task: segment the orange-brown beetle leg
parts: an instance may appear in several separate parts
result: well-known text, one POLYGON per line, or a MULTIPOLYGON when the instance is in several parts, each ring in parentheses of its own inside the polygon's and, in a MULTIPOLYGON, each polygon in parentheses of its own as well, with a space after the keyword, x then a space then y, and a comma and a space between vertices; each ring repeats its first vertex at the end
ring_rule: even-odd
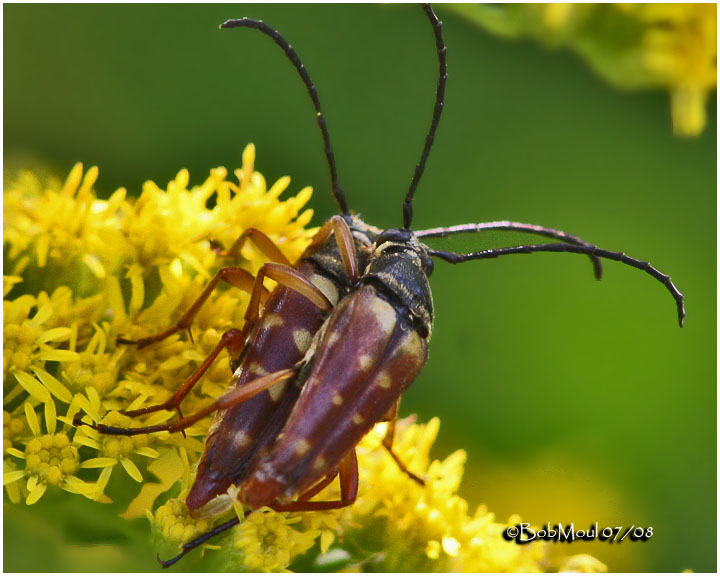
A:
MULTIPOLYGON (((134 344, 140 347, 160 341, 175 333, 189 328, 194 317, 220 281, 224 281, 231 285, 248 293, 252 292, 256 279, 244 269, 236 267, 224 267, 217 272, 194 303, 175 325, 160 333, 137 340, 121 338, 116 339, 119 344, 134 344)), ((271 239, 259 230, 251 228, 243 232, 228 251, 216 250, 221 256, 236 257, 247 239, 251 240, 270 261, 289 266, 289 261, 271 239)), ((263 303, 268 295, 268 291, 262 288, 259 302, 263 303)))
POLYGON ((245 337, 242 331, 235 329, 230 329, 223 334, 220 341, 205 359, 201 365, 196 369, 177 391, 173 396, 163 403, 139 409, 124 411, 122 413, 128 416, 133 417, 144 415, 162 410, 177 410, 181 419, 183 416, 179 406, 182 401, 208 369, 223 349, 227 349, 233 359, 239 357, 245 345, 245 337))
POLYGON ((215 248, 215 252, 220 256, 235 259, 237 258, 246 241, 251 240, 260 251, 272 262, 288 265, 290 265, 289 261, 272 240, 264 233, 258 229, 250 228, 242 233, 228 250, 224 250, 211 238, 211 242, 215 248))
POLYGON ((313 284, 293 268, 282 264, 266 263, 259 269, 251 292, 251 296, 245 316, 246 324, 255 322, 259 316, 260 305, 264 289, 263 284, 264 278, 269 278, 297 292, 308 299, 320 309, 325 312, 329 312, 332 308, 332 304, 324 294, 313 284))
MULTIPOLYGON (((315 486, 300 496, 297 501, 285 507, 272 505, 274 509, 280 511, 300 511, 323 510, 334 508, 340 508, 351 505, 357 497, 357 461, 354 451, 344 459, 346 463, 346 470, 341 474, 351 473, 351 481, 343 483, 341 475, 341 488, 344 497, 341 501, 329 502, 307 502, 306 500, 318 493, 330 483, 340 472, 336 470, 329 474, 315 486), (321 504, 326 506, 310 508, 307 506, 321 504), (354 481, 352 479, 354 473, 354 481), (346 488, 342 488, 343 484, 346 488)), ((182 545, 182 552, 170 560, 162 561, 158 555, 158 560, 165 569, 174 564, 189 552, 201 545, 211 538, 239 524, 239 518, 235 517, 192 540, 182 545)))
POLYGON ((296 502, 305 502, 309 500, 319 493, 333 481, 338 475, 338 469, 335 470, 328 474, 326 477, 311 488, 297 497, 296 502))
MULTIPOLYGON (((199 367, 170 399, 164 403, 124 413, 130 416, 138 416, 166 409, 175 409, 183 417, 179 405, 225 347, 229 350, 231 358, 236 359, 240 357, 250 330, 259 317, 260 305, 266 298, 267 292, 262 281, 267 277, 301 294, 309 299, 324 311, 329 311, 333 306, 320 290, 293 269, 282 264, 267 263, 261 267, 258 276, 254 277, 241 268, 224 268, 219 271, 190 309, 174 327, 160 334, 134 342, 141 346, 157 341, 187 326, 217 284, 222 279, 250 293, 251 297, 245 316, 246 321, 242 330, 230 330, 224 333, 221 340, 199 367), (229 276, 230 280, 222 275, 227 269, 240 273, 229 276)), ((119 339, 120 344, 131 342, 119 339)))
POLYGON ((385 417, 386 421, 388 421, 388 428, 382 442, 383 446, 388 452, 400 470, 411 479, 422 486, 425 486, 425 479, 411 472, 397 454, 393 450, 392 445, 393 447, 397 417, 400 403, 400 399, 397 401, 385 417))
POLYGON ((130 436, 163 431, 174 432, 184 430, 204 417, 218 410, 223 410, 242 403, 277 383, 294 377, 298 369, 289 369, 275 372, 261 377, 231 390, 206 407, 193 414, 170 423, 158 425, 133 428, 121 428, 99 424, 90 424, 80 421, 80 415, 76 415, 73 424, 78 425, 83 424, 92 428, 103 434, 130 436))
MULTIPOLYGON (((340 500, 328 501, 307 501, 304 497, 307 492, 301 496, 299 500, 286 504, 272 504, 270 507, 277 511, 319 511, 344 508, 353 504, 357 498, 359 482, 357 456, 353 448, 341 461, 338 467, 338 472, 340 480, 341 495, 340 500)), ((329 475, 318 484, 323 485, 320 490, 332 481, 334 475, 329 475)), ((311 496, 320 491, 315 491, 317 486, 310 489, 309 492, 314 492, 311 496)))
MULTIPOLYGON (((255 283, 255 278, 246 270, 236 267, 226 267, 219 270, 213 277, 196 300, 175 325, 164 331, 138 340, 133 340, 119 337, 116 343, 121 344, 136 345, 140 348, 160 341, 175 333, 189 328, 193 319, 220 281, 222 281, 251 294, 255 283)), ((265 289, 261 295, 263 302, 269 293, 265 289)))
POLYGON ((326 221, 314 237, 307 251, 310 252, 325 242, 332 232, 334 233, 346 274, 352 285, 356 282, 359 274, 358 267, 358 262, 354 238, 348 225, 344 219, 339 215, 335 215, 326 221))
MULTIPOLYGON (((179 404, 187 395, 223 349, 227 348, 232 359, 236 359, 240 357, 250 330, 259 317, 260 304, 266 291, 262 283, 265 277, 270 278, 305 296, 323 310, 328 311, 332 308, 331 304, 320 290, 293 269, 280 264, 267 263, 261 268, 250 289, 251 297, 245 316, 245 325, 242 330, 230 330, 224 333, 220 343, 214 348, 201 365, 172 397, 164 403, 124 413, 129 416, 138 416, 162 410, 177 410, 182 419, 182 413, 179 408, 179 404)), ((207 295, 197 300, 193 308, 201 306, 207 295)), ((205 291, 209 294, 214 286, 209 284, 205 291)), ((193 309, 191 308, 185 316, 189 314, 193 309)), ((251 278, 250 274, 243 270, 251 278)))

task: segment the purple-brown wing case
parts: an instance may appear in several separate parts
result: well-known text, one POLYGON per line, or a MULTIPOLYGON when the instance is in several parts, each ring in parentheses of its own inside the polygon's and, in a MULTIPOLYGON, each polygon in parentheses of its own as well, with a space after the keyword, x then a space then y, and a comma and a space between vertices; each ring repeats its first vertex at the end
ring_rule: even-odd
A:
POLYGON ((286 501, 314 484, 334 469, 347 451, 354 448, 363 436, 388 413, 405 389, 415 378, 427 359, 427 341, 373 285, 364 285, 340 302, 314 342, 314 361, 299 398, 275 446, 259 460, 248 482, 242 487, 240 496, 243 502, 253 508, 269 504, 275 500, 286 501))
MULTIPOLYGON (((197 477, 186 500, 189 510, 198 510, 216 496, 225 493, 230 486, 241 482, 256 460, 272 443, 283 426, 299 395, 300 388, 282 381, 239 405, 217 414, 206 440, 204 453, 198 467, 197 477)), ((233 386, 241 386, 263 375, 292 367, 302 359, 311 343, 312 337, 324 322, 324 314, 310 300, 289 288, 277 287, 268 299, 262 317, 250 335, 250 342, 241 363, 236 371, 233 386)), ((306 277, 313 278, 316 266, 306 262, 297 269, 306 277)), ((213 509, 205 513, 215 513, 213 509)))

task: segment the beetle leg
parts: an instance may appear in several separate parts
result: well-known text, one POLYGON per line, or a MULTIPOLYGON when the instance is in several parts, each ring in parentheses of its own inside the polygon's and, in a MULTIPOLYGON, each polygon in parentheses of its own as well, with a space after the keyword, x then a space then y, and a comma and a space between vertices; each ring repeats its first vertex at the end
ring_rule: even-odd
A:
MULTIPOLYGON (((258 229, 250 228, 242 233, 228 250, 216 249, 215 252, 221 256, 236 259, 248 239, 252 240, 256 247, 272 262, 288 265, 290 265, 289 261, 274 242, 264 233, 258 229)), ((211 240, 214 246, 218 244, 211 240)))
MULTIPOLYGON (((290 512, 307 511, 319 511, 344 508, 353 504, 357 498, 359 484, 357 455, 354 448, 343 457, 338 466, 338 472, 340 480, 341 495, 340 500, 326 501, 313 501, 299 500, 285 504, 275 503, 269 506, 277 511, 286 511, 290 512)), ((326 481, 327 477, 320 483, 321 484, 326 481)), ((314 491, 313 487, 310 491, 314 491)))
POLYGON ((239 357, 245 345, 245 336, 240 330, 234 329, 230 329, 223 334, 220 341, 205 359, 201 365, 197 368, 172 397, 163 403, 135 410, 123 411, 124 415, 132 417, 140 416, 162 410, 177 410, 181 419, 184 415, 180 412, 179 405, 211 365, 223 349, 227 349, 232 359, 235 359, 239 357))
POLYGON ((326 477, 313 487, 309 489, 305 492, 301 494, 297 497, 296 501, 301 502, 308 501, 320 492, 332 482, 338 475, 338 468, 329 473, 326 477))
POLYGON ((208 406, 191 415, 166 424, 133 428, 121 428, 99 424, 90 424, 81 421, 79 414, 74 417, 73 424, 77 426, 83 424, 92 428, 103 434, 130 436, 163 431, 174 432, 184 430, 204 417, 218 410, 224 410, 242 403, 279 382, 287 380, 295 376, 298 368, 279 371, 266 375, 240 386, 233 388, 208 406))
POLYGON ((328 311, 333 307, 325 295, 315 286, 292 268, 281 264, 267 263, 260 268, 256 278, 241 268, 223 268, 216 274, 200 296, 176 325, 162 333, 136 341, 132 341, 119 338, 118 343, 133 343, 141 347, 160 340, 188 326, 199 309, 221 279, 250 293, 251 297, 245 316, 245 325, 242 330, 230 330, 224 333, 221 340, 200 366, 174 395, 165 403, 124 413, 129 416, 136 416, 166 409, 177 409, 182 419, 179 405, 223 349, 227 347, 232 359, 239 359, 248 334, 259 316, 259 308, 268 293, 262 282, 266 276, 305 296, 323 310, 328 311))
MULTIPOLYGON (((225 531, 239 523, 239 519, 236 517, 224 523, 201 535, 193 540, 182 545, 182 550, 180 554, 166 561, 161 560, 158 556, 158 562, 165 568, 174 564, 189 552, 201 545, 211 538, 225 531)), ((336 469, 322 480, 315 486, 298 497, 297 501, 291 503, 306 506, 302 508, 293 508, 292 511, 311 510, 307 506, 319 503, 306 502, 332 482, 339 473, 339 469, 336 469)), ((352 493, 353 487, 353 482, 349 484, 350 490, 344 493, 343 498, 348 501, 321 502, 318 504, 331 504, 338 508, 351 505, 355 501, 357 494, 357 462, 353 452, 355 481, 354 482, 354 494, 352 493)), ((349 468, 349 473, 353 473, 352 461, 349 468)), ((275 510, 281 511, 280 506, 274 506, 275 510)), ((318 509, 323 510, 330 508, 311 508, 314 510, 318 509)), ((287 510, 282 507, 282 511, 287 510)))
POLYGON ((358 263, 355 242, 350 229, 346 221, 340 215, 335 215, 325 222, 313 238, 311 245, 307 250, 309 252, 320 246, 325 242, 332 232, 334 233, 346 274, 352 285, 356 282, 359 274, 358 267, 358 263))
POLYGON ((353 448, 341 461, 338 466, 338 470, 340 479, 341 496, 341 500, 344 506, 348 506, 355 502, 358 493, 359 483, 358 464, 356 450, 353 448))
MULTIPOLYGON (((196 300, 175 325, 164 331, 138 340, 133 340, 122 338, 117 339, 117 344, 134 344, 140 348, 152 343, 158 342, 175 333, 189 328, 193 319, 220 281, 224 282, 251 294, 255 286, 255 278, 247 271, 238 267, 226 267, 220 269, 213 277, 196 300)), ((262 287, 258 298, 264 301, 268 295, 268 291, 262 287)))
POLYGON ((260 269, 257 274, 245 316, 246 324, 254 322, 259 316, 259 309, 264 288, 263 281, 266 277, 271 279, 297 292, 308 299, 320 309, 325 312, 329 312, 333 306, 323 292, 293 268, 285 265, 273 263, 266 263, 260 269))
POLYGON ((411 479, 422 486, 425 486, 425 479, 411 472, 397 454, 393 450, 392 446, 394 441, 396 425, 400 402, 399 398, 385 417, 388 422, 388 428, 382 442, 383 446, 388 452, 400 470, 411 479))
MULTIPOLYGON (((156 342, 184 329, 188 329, 194 317, 217 285, 222 280, 237 288, 251 293, 255 283, 255 279, 250 273, 243 269, 235 267, 227 267, 219 270, 211 280, 198 298, 189 309, 174 326, 163 332, 138 340, 133 340, 118 338, 118 344, 135 344, 140 347, 156 342)), ((274 242, 264 233, 257 229, 251 228, 244 231, 237 239, 229 250, 216 249, 219 256, 236 258, 245 243, 249 238, 255 245, 270 261, 288 266, 291 264, 274 242)), ((262 287, 260 301, 264 302, 268 295, 267 291, 262 287)))
POLYGON ((348 279, 354 284, 357 280, 359 272, 355 243, 352 233, 347 223, 342 217, 335 215, 330 219, 338 246, 348 279))

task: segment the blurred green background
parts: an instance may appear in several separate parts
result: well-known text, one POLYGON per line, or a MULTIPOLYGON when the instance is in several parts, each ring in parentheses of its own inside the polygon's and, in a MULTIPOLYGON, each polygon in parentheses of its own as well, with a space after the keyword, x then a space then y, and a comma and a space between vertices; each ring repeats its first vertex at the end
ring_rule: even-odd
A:
MULTIPOLYGON (((687 327, 678 329, 672 297, 649 276, 616 263, 607 263, 604 281, 595 282, 587 258, 574 255, 531 255, 453 266, 439 262, 432 279, 437 316, 429 363, 403 400, 402 412, 443 418, 437 456, 462 447, 470 454, 462 492, 473 506, 484 502, 503 522, 512 512, 535 524, 564 523, 654 527, 654 537, 648 542, 558 545, 566 555, 589 550, 615 571, 714 571, 716 564, 716 101, 713 95, 707 130, 694 141, 672 137, 666 93, 619 93, 595 77, 574 55, 546 51, 533 43, 501 41, 439 6, 445 25, 449 71, 446 108, 415 205, 415 228, 508 218, 564 229, 610 250, 623 250, 671 274, 687 297, 687 327)), ((249 141, 257 145, 257 166, 269 181, 291 174, 293 191, 312 183, 316 224, 336 211, 328 192, 327 171, 311 104, 295 72, 274 43, 254 31, 217 30, 223 20, 245 16, 263 19, 280 30, 297 49, 318 88, 332 136, 341 181, 352 208, 380 227, 400 225, 401 205, 430 120, 437 66, 431 31, 422 11, 412 6, 189 5, 119 6, 5 5, 4 10, 4 167, 42 163, 64 175, 77 160, 100 166, 99 192, 105 196, 121 185, 136 195, 147 178, 164 185, 183 166, 199 184, 213 166, 239 167, 241 150, 249 141)), ((113 516, 121 511, 62 493, 32 507, 4 505, 4 569, 14 571, 159 570, 144 520, 128 523, 113 516)), ((517 243, 528 237, 498 233, 435 243, 459 251, 517 243)), ((180 564, 177 569, 204 569, 203 562, 180 564)))

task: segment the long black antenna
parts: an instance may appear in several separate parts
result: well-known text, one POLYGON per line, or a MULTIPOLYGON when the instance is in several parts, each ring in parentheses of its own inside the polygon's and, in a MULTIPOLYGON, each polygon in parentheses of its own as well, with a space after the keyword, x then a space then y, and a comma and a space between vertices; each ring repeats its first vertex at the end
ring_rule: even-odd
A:
POLYGON ((332 193, 343 214, 348 214, 347 203, 343 192, 338 183, 337 173, 333 151, 330 142, 329 134, 316 89, 306 69, 300 60, 296 52, 277 30, 275 30, 262 21, 245 18, 225 21, 219 28, 237 28, 244 27, 258 30, 271 38, 277 45, 281 47, 294 66, 305 85, 310 96, 316 111, 317 121, 324 141, 325 151, 331 178, 332 193))
POLYGON ((615 261, 622 263, 645 272, 663 284, 671 294, 676 303, 679 325, 683 326, 685 315, 684 296, 675 285, 669 276, 661 272, 648 262, 635 259, 621 252, 613 252, 588 244, 577 245, 561 242, 535 245, 523 245, 492 249, 463 254, 437 250, 429 250, 429 254, 453 264, 461 263, 472 260, 488 259, 513 254, 526 254, 538 252, 564 252, 588 255, 615 261))
MULTIPOLYGON (((520 232, 542 236, 558 240, 570 244, 593 246, 589 243, 578 237, 560 230, 529 224, 504 220, 500 221, 488 222, 473 224, 466 224, 415 231, 416 238, 442 238, 461 233, 476 233, 495 230, 520 232)), ((595 279, 600 280, 602 276, 602 264, 599 256, 592 254, 588 254, 594 269, 595 279)))
POLYGON ((429 4, 423 4, 422 6, 433 27, 436 43, 439 66, 439 77, 437 87, 435 104, 431 126, 426 138, 425 145, 420 161, 416 166, 414 174, 403 204, 403 213, 404 229, 410 229, 413 215, 412 204, 414 194, 424 170, 427 159, 434 140, 435 134, 444 105, 444 98, 447 75, 446 55, 447 49, 442 36, 442 22, 440 22, 429 4))

